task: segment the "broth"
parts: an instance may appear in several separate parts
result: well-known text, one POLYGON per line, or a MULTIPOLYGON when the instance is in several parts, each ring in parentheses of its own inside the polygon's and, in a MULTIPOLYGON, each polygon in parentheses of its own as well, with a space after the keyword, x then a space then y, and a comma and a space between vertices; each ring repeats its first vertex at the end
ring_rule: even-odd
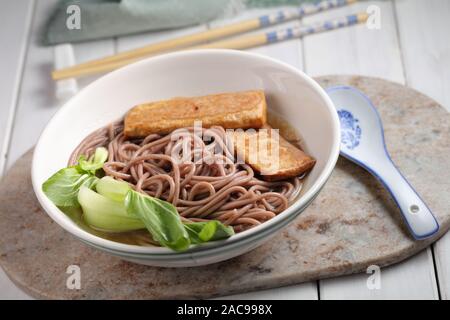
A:
MULTIPOLYGON (((93 228, 86 224, 83 218, 83 214, 81 208, 73 208, 69 209, 65 208, 59 208, 68 216, 82 229, 96 236, 113 241, 126 244, 144 246, 159 246, 152 238, 149 232, 145 229, 136 231, 122 232, 118 233, 101 231, 93 228)), ((268 113, 268 124, 272 127, 280 130, 280 135, 298 148, 302 149, 303 143, 301 136, 296 129, 291 126, 288 122, 280 116, 270 111, 268 113)), ((301 190, 296 199, 303 193, 301 190)))

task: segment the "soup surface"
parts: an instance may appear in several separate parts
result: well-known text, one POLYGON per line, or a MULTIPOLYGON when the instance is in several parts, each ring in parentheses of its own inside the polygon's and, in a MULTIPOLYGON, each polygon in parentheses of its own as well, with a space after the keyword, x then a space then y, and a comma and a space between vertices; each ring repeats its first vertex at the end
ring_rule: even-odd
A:
MULTIPOLYGON (((68 209, 62 209, 76 224, 84 230, 90 233, 105 239, 126 244, 145 246, 151 246, 158 245, 156 241, 153 240, 149 232, 145 229, 135 231, 123 232, 106 232, 92 228, 84 220, 81 208, 72 208, 68 209)), ((268 111, 268 122, 272 128, 278 128, 281 136, 288 141, 300 149, 302 149, 304 146, 300 133, 294 128, 284 119, 275 113, 268 111)), ((299 197, 301 193, 301 184, 300 189, 293 199, 289 199, 289 205, 299 197)), ((301 182, 307 177, 302 177, 298 180, 301 182)))

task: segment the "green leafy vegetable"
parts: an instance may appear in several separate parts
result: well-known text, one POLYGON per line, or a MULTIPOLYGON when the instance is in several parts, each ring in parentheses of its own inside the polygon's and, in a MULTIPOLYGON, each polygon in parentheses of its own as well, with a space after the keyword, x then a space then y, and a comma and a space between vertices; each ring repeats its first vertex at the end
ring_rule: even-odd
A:
POLYGON ((83 154, 78 160, 78 168, 82 171, 90 173, 95 176, 96 171, 102 168, 108 157, 108 152, 106 148, 100 147, 96 149, 95 154, 89 158, 91 159, 86 159, 86 158, 83 154))
POLYGON ((234 231, 232 227, 226 226, 219 221, 215 220, 205 222, 200 222, 186 223, 185 226, 186 230, 187 230, 191 240, 191 243, 195 244, 224 239, 234 235, 234 231))
POLYGON ((147 228, 153 238, 162 245, 177 251, 183 251, 188 249, 191 243, 195 244, 218 240, 230 237, 234 232, 232 228, 224 225, 218 221, 198 222, 183 224, 177 210, 171 203, 136 192, 125 182, 115 180, 107 176, 100 179, 96 176, 97 170, 101 169, 108 156, 108 151, 104 148, 97 148, 93 156, 88 159, 81 155, 77 165, 59 170, 45 182, 42 187, 44 192, 51 201, 59 207, 72 208, 81 206, 85 222, 95 229, 112 232, 122 232, 147 228))
POLYGON ((122 232, 146 228, 144 224, 140 219, 132 217, 128 214, 123 203, 118 202, 101 195, 90 189, 82 186, 78 194, 78 200, 83 211, 83 218, 87 224, 96 229, 104 231, 115 232, 122 232))
POLYGON ((128 192, 131 188, 128 183, 120 181, 114 180, 112 177, 106 176, 101 178, 99 182, 97 183, 96 188, 97 192, 102 195, 114 201, 123 202, 128 192))
POLYGON ((170 248, 176 251, 182 251, 187 250, 191 242, 187 231, 186 230, 175 207, 171 204, 165 201, 142 194, 132 190, 127 193, 125 200, 125 205, 126 209, 129 214, 140 218, 144 223, 146 227, 152 235, 154 239, 162 245, 170 248))
POLYGON ((234 234, 232 227, 226 226, 218 221, 198 222, 183 224, 179 215, 175 207, 168 202, 155 198, 130 190, 127 194, 125 200, 125 206, 129 214, 141 218, 147 228, 152 235, 154 239, 162 245, 170 248, 176 251, 183 251, 187 249, 191 243, 196 244, 228 238, 234 234))
POLYGON ((83 185, 89 188, 93 188, 98 180, 98 178, 90 174, 79 172, 76 167, 68 167, 60 170, 43 183, 42 189, 47 196, 56 206, 65 207, 71 207, 79 205, 77 198, 79 190, 83 185))
POLYGON ((108 156, 108 151, 104 148, 97 148, 90 160, 86 160, 84 156, 81 156, 78 161, 78 165, 62 169, 57 172, 44 182, 42 188, 47 197, 57 206, 62 207, 78 207, 79 205, 77 198, 79 190, 83 186, 93 189, 98 181, 99 180, 95 175, 96 171, 102 167, 108 156))

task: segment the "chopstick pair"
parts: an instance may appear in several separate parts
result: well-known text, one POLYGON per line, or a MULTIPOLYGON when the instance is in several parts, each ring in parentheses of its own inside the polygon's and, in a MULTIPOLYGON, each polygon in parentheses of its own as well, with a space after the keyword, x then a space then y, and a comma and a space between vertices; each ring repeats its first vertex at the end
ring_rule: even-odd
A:
POLYGON ((335 19, 323 22, 318 22, 310 25, 286 28, 268 32, 253 35, 237 37, 232 39, 219 41, 208 44, 191 47, 187 49, 225 48, 230 49, 246 49, 257 46, 278 42, 295 38, 299 38, 307 35, 340 28, 360 23, 367 21, 368 15, 364 12, 361 13, 350 15, 335 19))
POLYGON ((289 39, 315 33, 338 28, 362 22, 367 19, 367 14, 362 13, 324 22, 317 23, 310 26, 288 28, 280 30, 218 41, 202 45, 197 45, 200 43, 225 37, 273 25, 322 11, 356 2, 356 0, 326 0, 313 4, 306 4, 297 9, 287 9, 241 22, 190 35, 153 44, 107 57, 86 62, 75 66, 53 71, 52 78, 56 80, 79 77, 109 71, 126 65, 146 57, 169 51, 204 48, 244 49, 256 46, 289 39))

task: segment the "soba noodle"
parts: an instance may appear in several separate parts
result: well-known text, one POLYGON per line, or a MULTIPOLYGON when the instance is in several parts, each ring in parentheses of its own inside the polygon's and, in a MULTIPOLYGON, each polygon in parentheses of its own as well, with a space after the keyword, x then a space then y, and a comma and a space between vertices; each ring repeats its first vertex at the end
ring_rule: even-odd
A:
POLYGON ((218 220, 225 224, 230 225, 238 232, 254 227, 274 217, 288 207, 301 191, 301 177, 277 182, 267 182, 257 176, 248 164, 235 164, 229 137, 223 127, 203 128, 201 132, 204 138, 200 138, 194 128, 178 129, 167 135, 152 134, 142 139, 127 140, 123 132, 123 122, 120 121, 98 130, 87 136, 74 151, 69 160, 69 165, 74 165, 81 154, 90 157, 97 147, 107 147, 110 156, 103 167, 105 174, 119 180, 128 182, 135 190, 170 202, 176 207, 183 220, 197 221, 218 220), (184 161, 179 161, 173 155, 179 155, 184 161), (192 152, 186 153, 187 147, 192 152), (224 151, 217 154, 217 149, 224 151))

